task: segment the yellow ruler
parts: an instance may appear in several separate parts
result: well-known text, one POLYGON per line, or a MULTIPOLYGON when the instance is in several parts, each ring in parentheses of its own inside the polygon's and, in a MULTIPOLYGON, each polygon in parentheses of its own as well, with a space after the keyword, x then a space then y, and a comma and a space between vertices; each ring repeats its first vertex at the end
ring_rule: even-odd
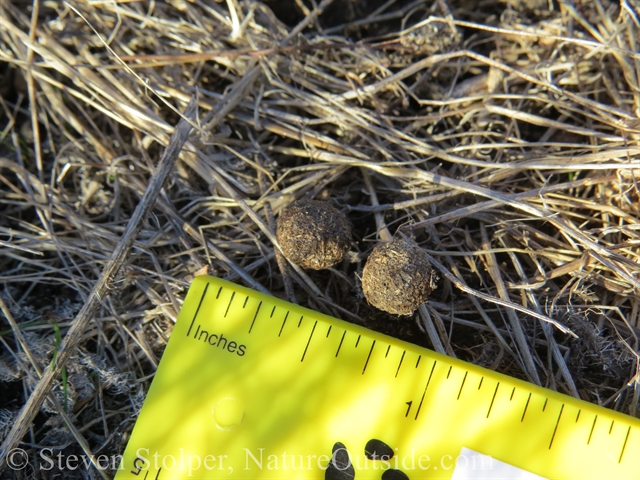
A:
POLYGON ((205 276, 194 279, 126 449, 116 479, 326 479, 330 480, 473 479, 640 479, 640 420, 582 401, 347 323, 219 279, 205 276))

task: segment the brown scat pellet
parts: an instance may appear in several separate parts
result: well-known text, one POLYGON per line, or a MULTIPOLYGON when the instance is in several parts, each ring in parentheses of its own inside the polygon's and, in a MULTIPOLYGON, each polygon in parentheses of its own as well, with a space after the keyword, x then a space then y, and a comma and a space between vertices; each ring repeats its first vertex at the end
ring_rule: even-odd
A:
POLYGON ((293 203, 284 209, 278 220, 276 235, 284 254, 289 260, 305 269, 321 270, 332 266, 341 261, 343 257, 352 245, 351 226, 345 215, 336 209, 329 202, 316 200, 301 200, 293 203))
POLYGON ((424 252, 416 245, 408 242, 403 239, 396 239, 392 242, 380 243, 374 248, 367 261, 363 270, 362 286, 366 298, 369 303, 379 309, 392 314, 401 315, 411 315, 422 303, 426 302, 430 294, 435 287, 436 277, 430 264, 424 252))

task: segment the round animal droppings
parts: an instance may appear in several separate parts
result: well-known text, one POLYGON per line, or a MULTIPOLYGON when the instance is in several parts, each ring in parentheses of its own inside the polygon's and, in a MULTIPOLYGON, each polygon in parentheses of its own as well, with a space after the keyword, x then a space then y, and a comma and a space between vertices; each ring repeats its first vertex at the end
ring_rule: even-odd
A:
POLYGON ((367 261, 363 270, 362 285, 365 296, 369 303, 379 309, 395 315, 411 315, 421 304, 425 303, 435 287, 436 277, 424 251, 416 245, 400 238, 389 242, 380 243, 374 248, 367 261))
POLYGON ((289 260, 305 269, 319 270, 328 268, 340 262, 352 244, 351 226, 346 216, 326 201, 312 200, 301 200, 293 203, 284 209, 278 220, 276 234, 284 254, 289 260))

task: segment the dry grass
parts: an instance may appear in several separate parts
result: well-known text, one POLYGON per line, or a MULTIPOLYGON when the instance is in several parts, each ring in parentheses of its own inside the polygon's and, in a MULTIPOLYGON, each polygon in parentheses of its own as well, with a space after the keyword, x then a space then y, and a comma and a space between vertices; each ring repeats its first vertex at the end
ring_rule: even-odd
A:
POLYGON ((0 302, 4 318, 0 332, 0 440, 17 424, 29 432, 22 440, 34 462, 41 447, 96 454, 122 453, 193 273, 203 270, 413 342, 636 416, 640 415, 640 297, 640 225, 638 180, 640 163, 640 13, 632 1, 584 0, 554 2, 554 8, 536 0, 322 2, 316 9, 306 1, 102 1, 40 2, 35 15, 29 1, 0 0, 0 302), (365 303, 359 280, 364 260, 378 239, 409 235, 427 251, 442 280, 414 321, 385 315, 365 303), (275 219, 285 206, 299 198, 331 199, 355 224, 352 260, 320 273, 302 270, 281 258, 274 233, 275 219), (103 278, 108 289, 94 315, 76 318, 112 257, 146 191, 181 113, 193 97, 199 106, 191 137, 115 278, 103 278), (58 369, 52 395, 40 402, 32 394, 74 321, 79 334, 58 369), (31 397, 32 415, 17 416, 31 397))

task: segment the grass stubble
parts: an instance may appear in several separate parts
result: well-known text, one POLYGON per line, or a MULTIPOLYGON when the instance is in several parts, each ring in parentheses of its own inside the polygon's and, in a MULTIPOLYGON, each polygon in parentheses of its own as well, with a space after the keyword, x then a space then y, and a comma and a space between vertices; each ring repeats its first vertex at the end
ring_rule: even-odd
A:
MULTIPOLYGON (((639 190, 640 119, 640 15, 633 2, 598 0, 552 3, 533 1, 392 1, 320 2, 293 1, 41 2, 0 0, 0 327, 0 437, 3 455, 19 439, 36 467, 41 449, 92 456, 122 454, 191 279, 196 273, 207 272, 471 362, 636 416, 640 414, 639 190), (369 305, 361 292, 362 267, 375 244, 403 236, 421 246, 441 280, 412 318, 391 316, 369 305), (330 200, 353 224, 353 246, 343 262, 323 271, 304 270, 284 258, 275 236, 276 220, 286 206, 300 199, 330 200), (191 133, 155 202, 146 194, 159 179, 156 169, 190 100, 198 107, 189 124, 191 133), (138 221, 134 214, 140 203, 152 210, 138 221)), ((7 478, 51 478, 61 471, 5 471, 7 478)), ((65 478, 107 478, 114 471, 64 471, 65 478)))

